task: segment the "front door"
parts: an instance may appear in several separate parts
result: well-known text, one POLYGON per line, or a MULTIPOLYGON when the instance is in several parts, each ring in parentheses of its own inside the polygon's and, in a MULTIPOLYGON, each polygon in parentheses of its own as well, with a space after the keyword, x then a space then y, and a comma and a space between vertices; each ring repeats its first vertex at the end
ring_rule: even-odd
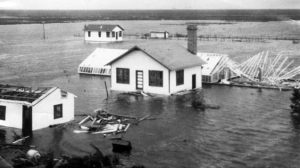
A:
POLYGON ((192 77, 192 89, 195 89, 196 87, 196 74, 193 74, 192 77))
POLYGON ((119 32, 116 32, 116 40, 118 40, 118 38, 119 32))
POLYGON ((143 71, 139 70, 137 70, 136 73, 136 89, 139 90, 143 90, 143 71))
POLYGON ((23 110, 22 114, 23 112, 22 116, 23 118, 22 123, 23 121, 22 126, 22 132, 23 136, 27 136, 32 134, 32 107, 28 107, 24 105, 23 106, 23 110))

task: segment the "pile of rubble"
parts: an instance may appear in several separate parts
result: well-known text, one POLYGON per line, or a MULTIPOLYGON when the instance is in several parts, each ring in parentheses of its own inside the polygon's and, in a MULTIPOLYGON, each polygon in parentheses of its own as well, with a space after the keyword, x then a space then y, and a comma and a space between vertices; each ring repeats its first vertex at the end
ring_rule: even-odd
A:
POLYGON ((293 66, 294 60, 290 60, 288 56, 287 57, 288 53, 282 53, 284 52, 279 53, 274 57, 275 56, 270 56, 269 52, 261 52, 256 55, 252 57, 251 57, 239 65, 238 66, 239 69, 243 72, 243 76, 248 78, 249 80, 254 81, 258 81, 273 85, 278 85, 283 82, 281 81, 293 79, 296 76, 300 74, 300 66, 293 66))
POLYGON ((149 118, 150 115, 148 115, 139 119, 136 117, 128 116, 113 114, 101 109, 96 109, 93 115, 89 115, 79 122, 80 129, 79 130, 75 130, 72 132, 77 133, 82 133, 101 134, 106 135, 111 134, 115 134, 124 133, 127 131, 131 124, 136 124, 141 121, 149 118))

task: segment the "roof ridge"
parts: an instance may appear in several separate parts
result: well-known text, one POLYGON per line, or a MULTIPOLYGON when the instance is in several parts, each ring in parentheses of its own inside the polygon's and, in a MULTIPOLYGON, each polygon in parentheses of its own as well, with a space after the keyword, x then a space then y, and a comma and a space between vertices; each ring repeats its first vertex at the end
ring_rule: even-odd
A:
POLYGON ((112 31, 115 27, 119 27, 123 32, 124 30, 125 29, 118 24, 87 24, 89 25, 84 25, 84 30, 95 30, 100 31, 98 30, 103 31, 103 30, 106 31, 112 31))
POLYGON ((165 47, 166 45, 152 45, 154 46, 144 45, 138 46, 136 45, 131 48, 126 52, 119 57, 113 60, 106 64, 106 65, 110 65, 118 60, 122 58, 126 55, 135 50, 139 50, 143 52, 154 60, 170 70, 173 70, 184 69, 189 67, 200 66, 206 63, 204 61, 196 55, 191 53, 182 45, 176 43, 174 48, 174 43, 172 48, 169 44, 169 46, 165 47))

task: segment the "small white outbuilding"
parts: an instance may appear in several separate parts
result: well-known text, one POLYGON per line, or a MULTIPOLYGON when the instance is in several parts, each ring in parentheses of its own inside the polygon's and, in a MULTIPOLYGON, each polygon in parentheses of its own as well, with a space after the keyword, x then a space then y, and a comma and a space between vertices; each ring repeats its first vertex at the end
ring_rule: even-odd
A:
POLYGON ((39 89, 32 90, 32 88, 20 86, 0 85, 0 125, 8 127, 11 127, 29 131, 35 130, 47 127, 51 125, 59 124, 68 122, 74 119, 74 100, 76 96, 57 87, 37 88, 39 89))
POLYGON ((150 38, 155 39, 168 39, 169 37, 169 32, 165 31, 151 31, 150 34, 150 38))
POLYGON ((90 24, 84 26, 84 37, 86 42, 109 42, 122 41, 123 39, 123 34, 124 30, 120 25, 102 24, 90 24))
POLYGON ((146 45, 142 47, 134 46, 122 55, 111 61, 106 65, 111 65, 111 89, 121 91, 143 91, 149 93, 162 94, 169 95, 181 91, 194 89, 202 87, 202 66, 205 62, 195 55, 188 51, 185 47, 178 45, 174 45, 170 43, 167 43, 163 45, 146 45))

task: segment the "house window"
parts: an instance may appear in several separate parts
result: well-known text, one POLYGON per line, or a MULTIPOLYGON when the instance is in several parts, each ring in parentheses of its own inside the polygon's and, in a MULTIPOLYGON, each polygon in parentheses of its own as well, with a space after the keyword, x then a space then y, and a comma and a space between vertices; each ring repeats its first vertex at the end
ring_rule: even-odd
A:
POLYGON ((6 106, 0 106, 0 120, 5 120, 6 116, 6 106))
POLYGON ((106 36, 109 37, 110 37, 110 32, 106 32, 106 36))
POLYGON ((149 86, 157 86, 162 87, 163 85, 163 71, 159 71, 149 70, 149 86))
POLYGON ((54 119, 62 118, 63 116, 63 108, 62 104, 57 104, 59 105, 54 105, 54 119))
POLYGON ((61 90, 61 97, 63 98, 67 98, 68 96, 68 92, 63 90, 61 90))
POLYGON ((180 70, 176 71, 176 85, 180 85, 184 84, 184 70, 180 70))
POLYGON ((101 32, 98 32, 98 37, 101 37, 101 32))
POLYGON ((115 37, 115 32, 112 32, 112 37, 115 37))
POLYGON ((119 35, 119 37, 122 37, 122 32, 120 30, 119 35))
POLYGON ((129 69, 123 68, 117 68, 117 83, 120 83, 129 84, 129 80, 130 78, 129 73, 129 69))
POLYGON ((88 32, 88 37, 92 36, 91 35, 91 32, 89 30, 88 32))

